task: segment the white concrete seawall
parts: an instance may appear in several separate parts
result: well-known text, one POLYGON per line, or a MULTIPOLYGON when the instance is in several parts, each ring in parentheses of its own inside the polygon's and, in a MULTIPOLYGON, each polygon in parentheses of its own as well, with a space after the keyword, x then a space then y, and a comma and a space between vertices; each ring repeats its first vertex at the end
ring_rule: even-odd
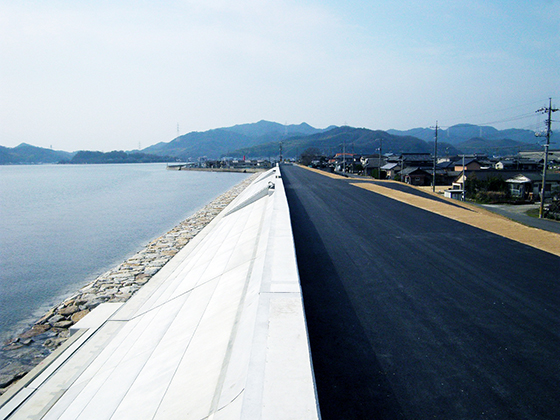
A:
POLYGON ((0 419, 315 419, 319 416, 288 206, 282 181, 277 167, 261 175, 139 291, 126 304, 102 304, 74 326, 74 337, 58 354, 38 367, 18 389, 2 397, 0 419))

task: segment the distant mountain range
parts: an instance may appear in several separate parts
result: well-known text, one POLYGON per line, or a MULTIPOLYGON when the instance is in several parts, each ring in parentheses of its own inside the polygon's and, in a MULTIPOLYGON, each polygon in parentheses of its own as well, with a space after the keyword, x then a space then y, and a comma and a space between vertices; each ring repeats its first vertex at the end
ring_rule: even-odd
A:
MULTIPOLYGON (((433 150, 433 144, 411 136, 396 136, 383 131, 377 131, 361 128, 331 126, 324 129, 317 129, 305 123, 297 125, 286 125, 265 121, 252 124, 246 124, 200 132, 193 132, 180 136, 168 143, 163 142, 143 149, 143 153, 166 154, 184 160, 190 160, 205 156, 210 159, 216 159, 224 156, 237 157, 278 157, 281 141, 285 158, 296 157, 309 147, 317 148, 325 154, 334 154, 344 149, 348 152, 363 153, 375 153, 382 142, 382 152, 429 152, 433 150)), ((446 145, 451 154, 458 151, 451 145, 446 145)))
MULTIPOLYGON (((508 155, 515 154, 521 151, 540 149, 534 132, 530 130, 518 129, 514 129, 498 130, 493 127, 468 124, 460 124, 438 131, 438 142, 446 142, 458 148, 462 153, 471 154, 475 153, 493 155, 508 155)), ((387 130, 388 133, 401 136, 413 136, 426 141, 434 141, 435 133, 435 129, 427 128, 417 128, 405 131, 393 130, 387 130)))
MULTIPOLYGON (((435 130, 426 128, 420 128, 404 131, 393 130, 383 131, 360 128, 331 126, 325 129, 317 129, 305 123, 285 126, 274 122, 261 121, 257 123, 240 125, 201 132, 194 132, 178 137, 168 143, 160 143, 142 150, 146 153, 167 154, 182 160, 196 159, 202 155, 214 160, 223 156, 240 157, 277 157, 279 153, 279 146, 282 141, 283 156, 288 158, 299 156, 306 148, 313 147, 328 155, 344 151, 365 154, 377 153, 381 144, 383 153, 433 152, 435 130)), ((533 131, 516 129, 498 130, 492 127, 461 124, 439 131, 438 142, 439 155, 447 154, 452 155, 464 153, 472 154, 505 155, 515 154, 520 151, 539 149, 533 131)))
MULTIPOLYGON (((377 153, 381 147, 382 153, 433 152, 435 130, 427 128, 417 128, 405 131, 393 130, 384 131, 362 128, 330 126, 324 129, 317 129, 305 123, 297 125, 284 125, 263 120, 256 123, 238 125, 201 132, 192 132, 178 137, 168 142, 161 142, 140 151, 128 152, 128 156, 115 156, 98 152, 84 152, 72 153, 36 147, 24 143, 14 148, 0 147, 0 164, 43 163, 56 163, 62 161, 66 163, 89 163, 104 162, 108 159, 112 161, 135 162, 178 160, 195 160, 200 157, 216 159, 226 156, 237 157, 278 157, 281 143, 283 156, 287 158, 297 157, 305 150, 312 147, 327 155, 338 153, 345 151, 349 153, 370 154, 377 153)), ((541 150, 532 131, 516 129, 498 130, 492 127, 460 124, 438 132, 438 155, 472 154, 476 153, 492 155, 509 155, 528 150, 541 150)))
MULTIPOLYGON (((438 130, 438 139, 453 145, 457 145, 473 138, 479 138, 489 140, 500 140, 507 139, 523 143, 536 144, 535 134, 532 130, 514 129, 498 130, 490 126, 481 126, 469 124, 459 124, 447 128, 438 130)), ((391 129, 387 131, 388 133, 401 136, 413 136, 426 141, 434 141, 435 129, 431 128, 415 128, 406 131, 402 131, 391 129)))
POLYGON ((192 132, 178 137, 168 143, 162 142, 146 148, 141 152, 156 154, 166 154, 184 160, 189 160, 204 156, 214 159, 224 156, 242 156, 240 149, 250 149, 254 147, 258 147, 263 144, 276 143, 275 155, 278 155, 278 142, 291 137, 307 136, 325 132, 331 128, 323 129, 316 129, 305 123, 297 125, 286 125, 262 120, 256 123, 237 125, 231 127, 215 129, 203 132, 192 132))
MULTIPOLYGON (((312 147, 317 149, 325 155, 331 155, 345 151, 346 153, 369 154, 377 153, 380 147, 383 153, 429 152, 433 152, 433 144, 411 136, 396 136, 383 131, 344 126, 307 136, 294 136, 282 140, 283 152, 283 157, 297 157, 305 150, 312 147)), ((279 141, 264 143, 260 145, 236 150, 233 155, 258 156, 278 156, 279 141)), ((447 145, 451 153, 458 152, 453 146, 447 145)))

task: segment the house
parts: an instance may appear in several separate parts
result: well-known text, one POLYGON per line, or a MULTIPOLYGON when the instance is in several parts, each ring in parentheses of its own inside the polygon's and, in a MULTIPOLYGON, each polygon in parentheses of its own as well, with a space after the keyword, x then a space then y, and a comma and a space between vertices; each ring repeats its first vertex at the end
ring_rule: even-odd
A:
POLYGON ((494 168, 498 170, 511 170, 516 168, 516 166, 517 162, 511 159, 503 159, 494 164, 494 168))
POLYGON ((383 156, 375 155, 367 155, 360 158, 360 162, 364 170, 364 175, 373 176, 375 170, 377 171, 386 164, 386 160, 383 156))
POLYGON ((448 160, 440 160, 436 166, 436 185, 451 185, 453 181, 461 172, 454 171, 455 167, 454 161, 448 160))
MULTIPOLYGON (((521 151, 517 154, 522 158, 526 158, 542 163, 544 160, 544 150, 538 151, 521 151)), ((548 154, 548 158, 549 162, 560 162, 560 149, 549 149, 548 154)))
POLYGON ((402 153, 399 159, 402 164, 403 168, 410 167, 425 168, 429 168, 433 166, 433 156, 429 153, 402 153))
POLYGON ((386 164, 381 167, 381 171, 385 173, 386 174, 386 178, 391 179, 395 178, 396 175, 400 172, 401 168, 399 164, 395 162, 387 162, 386 164))
POLYGON ((539 163, 539 161, 535 159, 523 158, 519 158, 518 161, 518 166, 517 170, 526 171, 537 171, 543 167, 543 164, 539 163))
MULTIPOLYGON (((537 172, 523 172, 505 180, 508 185, 511 196, 528 200, 539 199, 542 186, 542 174, 537 172)), ((545 192, 545 199, 560 192, 560 173, 547 173, 545 192)))
POLYGON ((471 179, 475 178, 481 181, 485 181, 491 178, 503 178, 504 172, 497 170, 486 169, 484 170, 471 170, 456 172, 456 177, 453 181, 452 186, 453 189, 463 189, 465 184, 465 179, 471 179))
POLYGON ((386 155, 386 164, 380 169, 386 172, 388 178, 393 178, 406 168, 422 169, 429 172, 433 166, 433 156, 429 153, 403 153, 400 155, 386 155))
POLYGON ((481 170, 482 166, 481 162, 478 159, 474 158, 468 158, 470 159, 465 159, 463 168, 463 159, 459 160, 454 163, 454 171, 464 171, 462 170, 471 171, 477 171, 481 170))
POLYGON ((522 171, 538 171, 542 166, 537 159, 522 158, 516 157, 515 158, 505 159, 500 160, 494 164, 494 168, 499 170, 522 171))
POLYGON ((359 163, 359 155, 351 153, 337 153, 334 157, 333 167, 334 165, 334 171, 343 172, 348 172, 353 173, 356 164, 359 163))
POLYGON ((400 172, 401 176, 401 181, 412 185, 421 186, 426 186, 431 185, 432 174, 425 170, 421 168, 415 167, 407 167, 400 172))

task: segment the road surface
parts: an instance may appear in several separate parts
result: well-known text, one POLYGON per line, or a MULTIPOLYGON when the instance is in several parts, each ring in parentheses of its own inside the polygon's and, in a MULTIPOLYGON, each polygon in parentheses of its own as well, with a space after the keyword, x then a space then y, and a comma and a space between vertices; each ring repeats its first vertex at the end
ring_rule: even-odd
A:
POLYGON ((289 203, 322 419, 560 419, 560 257, 351 185, 349 181, 332 179, 295 166, 283 166, 282 171, 289 203))

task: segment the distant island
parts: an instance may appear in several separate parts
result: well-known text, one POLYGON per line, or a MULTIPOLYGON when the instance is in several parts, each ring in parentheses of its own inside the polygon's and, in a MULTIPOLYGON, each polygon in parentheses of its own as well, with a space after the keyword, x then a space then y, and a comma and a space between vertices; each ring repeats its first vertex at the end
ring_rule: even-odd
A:
POLYGON ((130 152, 120 151, 103 152, 97 151, 88 151, 68 152, 42 148, 23 143, 18 146, 11 148, 0 146, 0 164, 4 165, 15 164, 106 164, 131 163, 176 162, 176 158, 164 155, 158 155, 134 151, 130 152))
POLYGON ((0 146, 0 164, 28 164, 51 163, 57 163, 63 160, 71 159, 74 153, 72 153, 33 146, 25 143, 22 143, 15 147, 11 148, 0 146))
POLYGON ((172 162, 176 159, 168 156, 161 156, 138 152, 113 151, 109 152, 89 151, 79 151, 69 160, 64 159, 59 162, 61 164, 107 164, 130 163, 143 163, 166 162, 172 162))

